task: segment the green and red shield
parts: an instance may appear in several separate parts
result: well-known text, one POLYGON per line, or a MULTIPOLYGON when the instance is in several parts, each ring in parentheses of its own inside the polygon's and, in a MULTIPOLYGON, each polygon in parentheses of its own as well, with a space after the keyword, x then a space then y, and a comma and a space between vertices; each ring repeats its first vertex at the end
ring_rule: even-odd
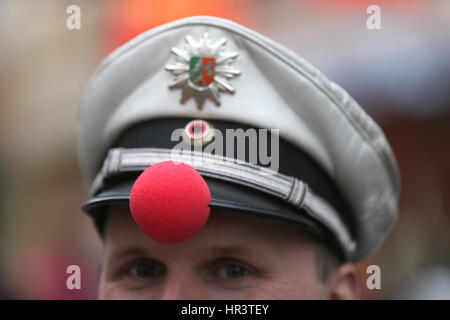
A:
POLYGON ((189 73, 190 77, 189 78, 192 83, 200 87, 209 85, 214 79, 215 71, 215 58, 211 57, 199 57, 195 56, 190 58, 190 62, 189 73))

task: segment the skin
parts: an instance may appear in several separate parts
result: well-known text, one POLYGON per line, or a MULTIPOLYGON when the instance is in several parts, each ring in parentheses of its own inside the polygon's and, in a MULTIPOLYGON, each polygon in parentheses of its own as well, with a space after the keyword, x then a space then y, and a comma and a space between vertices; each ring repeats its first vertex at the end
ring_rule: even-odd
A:
POLYGON ((227 211, 213 210, 207 224, 192 237, 182 242, 165 244, 154 241, 145 235, 134 222, 127 206, 115 205, 111 207, 104 238, 103 255, 99 291, 99 299, 348 299, 357 299, 361 297, 359 273, 354 265, 348 263, 337 266, 331 270, 326 280, 320 278, 317 254, 322 245, 307 234, 298 226, 294 224, 227 211))

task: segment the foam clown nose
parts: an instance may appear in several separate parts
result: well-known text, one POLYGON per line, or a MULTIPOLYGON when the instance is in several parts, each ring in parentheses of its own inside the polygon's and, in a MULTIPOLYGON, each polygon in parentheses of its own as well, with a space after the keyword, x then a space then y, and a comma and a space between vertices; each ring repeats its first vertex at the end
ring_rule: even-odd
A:
POLYGON ((131 191, 129 204, 131 213, 137 224, 144 233, 154 240, 165 243, 179 242, 187 239, 194 235, 208 220, 210 213, 211 194, 205 181, 196 170, 187 164, 170 161, 164 161, 147 168, 136 180, 131 191))

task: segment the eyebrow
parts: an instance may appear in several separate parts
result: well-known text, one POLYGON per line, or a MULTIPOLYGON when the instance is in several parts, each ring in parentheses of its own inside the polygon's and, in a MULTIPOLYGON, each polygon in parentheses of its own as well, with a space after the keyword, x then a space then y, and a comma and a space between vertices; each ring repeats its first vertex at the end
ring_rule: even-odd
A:
POLYGON ((216 255, 228 255, 237 254, 244 255, 249 257, 253 256, 252 251, 245 247, 241 245, 232 245, 226 246, 214 246, 210 248, 209 247, 209 252, 216 255))
MULTIPOLYGON (((232 255, 242 255, 250 258, 254 256, 253 252, 247 248, 241 245, 216 245, 204 250, 213 255, 223 256, 232 255)), ((112 253, 111 257, 108 261, 116 261, 123 258, 131 256, 151 256, 150 252, 145 248, 137 246, 126 247, 118 250, 116 252, 112 253)))
POLYGON ((127 247, 119 250, 113 253, 111 256, 110 260, 113 261, 129 256, 144 256, 149 255, 149 251, 146 249, 141 247, 135 246, 130 246, 132 247, 127 247))

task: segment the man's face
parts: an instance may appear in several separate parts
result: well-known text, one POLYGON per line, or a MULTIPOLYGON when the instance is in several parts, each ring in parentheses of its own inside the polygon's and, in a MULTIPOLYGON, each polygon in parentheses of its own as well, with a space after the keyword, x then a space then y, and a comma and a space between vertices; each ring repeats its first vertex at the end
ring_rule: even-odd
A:
POLYGON ((156 242, 144 234, 135 223, 127 206, 111 206, 104 239, 104 253, 99 290, 100 298, 105 299, 309 299, 354 298, 360 295, 357 271, 353 265, 347 264, 337 267, 326 280, 320 278, 317 254, 320 244, 316 242, 294 224, 227 211, 213 210, 207 224, 192 237, 182 242, 167 244, 156 242))

